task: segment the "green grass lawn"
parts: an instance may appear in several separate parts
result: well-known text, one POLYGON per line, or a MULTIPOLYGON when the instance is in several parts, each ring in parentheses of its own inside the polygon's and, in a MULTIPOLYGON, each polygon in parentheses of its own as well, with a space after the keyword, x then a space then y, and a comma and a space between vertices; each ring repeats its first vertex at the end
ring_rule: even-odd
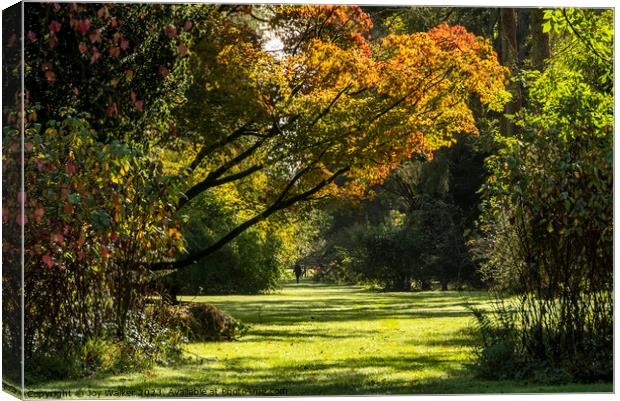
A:
POLYGON ((303 281, 298 285, 287 282, 282 291, 269 295, 183 297, 187 301, 214 303, 251 326, 248 333, 238 341, 225 343, 195 343, 187 345, 188 354, 194 356, 194 361, 183 366, 172 368, 159 367, 145 372, 42 384, 30 389, 51 391, 70 390, 72 396, 108 396, 273 395, 420 394, 535 392, 611 392, 612 384, 546 386, 508 381, 484 381, 473 378, 465 366, 473 359, 471 328, 474 322, 466 303, 482 306, 489 301, 486 293, 464 292, 383 293, 367 291, 360 287, 324 285, 303 281), (123 393, 106 392, 121 389, 123 393))

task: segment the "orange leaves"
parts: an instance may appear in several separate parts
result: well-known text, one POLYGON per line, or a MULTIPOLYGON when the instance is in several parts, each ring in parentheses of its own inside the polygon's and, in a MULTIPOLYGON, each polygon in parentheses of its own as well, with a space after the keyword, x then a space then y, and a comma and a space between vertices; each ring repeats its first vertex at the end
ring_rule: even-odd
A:
MULTIPOLYGON (((251 121, 259 135, 269 132, 269 139, 252 156, 252 163, 263 165, 273 179, 273 188, 284 188, 288 179, 297 173, 306 171, 292 188, 297 194, 319 185, 336 172, 347 171, 344 182, 332 183, 313 193, 313 197, 362 195, 367 186, 381 183, 398 164, 418 152, 431 156, 434 149, 451 144, 456 133, 478 133, 468 102, 473 95, 493 109, 505 100, 506 69, 499 64, 488 42, 469 33, 464 28, 442 25, 430 31, 405 35, 391 34, 371 46, 369 34, 372 23, 359 7, 317 6, 277 6, 271 23, 271 30, 262 40, 276 39, 284 44, 282 51, 272 52, 265 49, 260 37, 255 41, 250 40, 242 25, 234 21, 224 21, 215 28, 214 39, 197 51, 204 65, 204 94, 211 110, 220 110, 237 123, 224 132, 232 132, 240 121, 251 121)), ((231 154, 239 154, 239 149, 231 149, 231 154)))
POLYGON ((301 47, 310 39, 321 37, 347 48, 358 48, 370 55, 370 46, 365 38, 370 38, 369 32, 373 25, 372 20, 362 10, 360 6, 311 5, 303 6, 292 6, 276 6, 276 16, 271 20, 272 27, 280 32, 286 45, 301 47))
POLYGON ((468 103, 472 94, 478 94, 482 102, 495 109, 505 101, 506 93, 504 88, 506 69, 499 64, 488 42, 469 33, 464 28, 442 25, 426 33, 416 33, 409 35, 390 35, 384 38, 373 54, 368 54, 360 48, 343 46, 335 42, 316 38, 309 40, 302 53, 288 57, 285 62, 293 61, 310 89, 297 99, 297 112, 320 116, 316 121, 308 117, 312 131, 305 134, 336 143, 326 154, 335 164, 347 162, 355 166, 349 174, 351 180, 346 187, 350 194, 359 193, 362 186, 379 184, 400 163, 415 153, 424 153, 430 156, 435 149, 452 144, 454 135, 461 132, 474 134, 478 131, 468 103))

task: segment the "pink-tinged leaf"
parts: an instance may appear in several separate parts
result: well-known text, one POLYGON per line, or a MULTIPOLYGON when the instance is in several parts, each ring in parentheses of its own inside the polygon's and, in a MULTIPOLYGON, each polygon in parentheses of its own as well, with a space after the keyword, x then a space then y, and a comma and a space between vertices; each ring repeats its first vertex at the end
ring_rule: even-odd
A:
POLYGON ((112 241, 116 241, 118 239, 118 235, 114 232, 112 232, 110 236, 112 241))
POLYGON ((123 40, 122 40, 120 44, 120 48, 123 50, 127 50, 129 47, 129 41, 125 39, 123 40))
POLYGON ((34 211, 35 222, 40 223, 45 213, 43 208, 39 208, 34 211))
POLYGON ((90 43, 100 42, 100 32, 101 31, 97 30, 88 35, 89 39, 92 42, 90 43))
POLYGON ((101 55, 97 47, 92 47, 92 51, 91 62, 94 63, 101 57, 101 55))
POLYGON ((79 47, 80 54, 81 53, 83 53, 87 51, 87 46, 84 42, 80 42, 79 47))
POLYGON ((9 213, 9 209, 7 207, 3 207, 2 210, 2 219, 3 223, 7 223, 8 221, 9 213))
POLYGON ((22 191, 19 191, 17 195, 17 201, 20 206, 23 202, 25 204, 27 197, 26 193, 22 191))
POLYGON ((169 69, 164 66, 160 66, 159 69, 159 73, 162 77, 166 77, 169 73, 169 69))
POLYGON ((68 162, 66 165, 66 172, 71 175, 74 174, 77 170, 76 166, 71 162, 68 162))
POLYGON ((27 224, 28 221, 27 216, 19 212, 17 216, 16 217, 16 221, 19 226, 27 224))
POLYGON ((188 52, 188 50, 186 46, 183 42, 181 42, 178 47, 178 49, 179 53, 183 56, 186 56, 188 52))
POLYGON ((77 255, 79 260, 84 260, 85 256, 85 253, 82 251, 78 251, 77 255))
POLYGON ((51 48, 55 48, 58 42, 58 41, 55 35, 53 33, 51 36, 50 34, 49 43, 51 48))
POLYGON ((108 9, 105 7, 101 7, 97 12, 98 16, 102 18, 105 18, 109 16, 108 9))
POLYGON ((45 71, 44 75, 45 75, 47 81, 50 82, 54 82, 56 79, 56 75, 54 71, 50 70, 46 71, 45 71))
POLYGON ((177 33, 177 28, 171 25, 169 25, 165 28, 165 32, 166 34, 169 38, 173 38, 176 37, 177 33))
POLYGON ((184 30, 187 31, 191 30, 192 26, 193 26, 192 21, 188 20, 186 20, 184 24, 184 30))
POLYGON ((108 257, 110 253, 108 247, 104 245, 102 245, 101 248, 101 255, 104 257, 108 257))
POLYGON ((63 208, 64 212, 66 215, 70 215, 73 213, 74 209, 74 205, 70 204, 71 203, 66 203, 63 208))
POLYGON ((50 23, 49 28, 50 32, 51 32, 55 33, 60 31, 61 29, 61 24, 57 21, 55 20, 50 23))
POLYGON ((135 106, 139 111, 143 111, 143 101, 141 100, 139 100, 135 102, 135 106))
POLYGON ((80 21, 78 29, 80 33, 84 34, 85 33, 90 29, 91 24, 89 20, 87 19, 80 21))
POLYGON ((108 51, 111 56, 115 57, 119 57, 121 52, 120 48, 116 46, 111 46, 113 47, 109 47, 108 51))
POLYGON ((112 17, 110 21, 111 27, 115 28, 116 26, 117 28, 118 23, 117 19, 114 17, 112 17))
POLYGON ((137 99, 137 97, 136 93, 132 90, 130 95, 131 101, 135 103, 137 99))
POLYGON ((58 243, 59 244, 64 244, 64 237, 62 233, 58 232, 52 235, 52 240, 58 243))
POLYGON ((107 111, 107 116, 110 117, 114 117, 118 115, 118 111, 116 103, 113 103, 109 105, 107 111))
POLYGON ((32 31, 28 31, 27 36, 28 40, 29 38, 30 42, 32 42, 36 41, 36 34, 32 31))
POLYGON ((54 264, 53 260, 49 254, 45 254, 42 258, 43 263, 49 268, 52 268, 54 264))
POLYGON ((29 152, 30 151, 32 150, 33 146, 34 145, 30 142, 25 142, 24 145, 25 150, 29 152))

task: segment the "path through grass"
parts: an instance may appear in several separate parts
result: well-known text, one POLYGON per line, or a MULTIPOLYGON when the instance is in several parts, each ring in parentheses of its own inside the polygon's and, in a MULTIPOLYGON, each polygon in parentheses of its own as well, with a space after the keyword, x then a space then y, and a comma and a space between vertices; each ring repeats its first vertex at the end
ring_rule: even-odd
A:
POLYGON ((285 395, 404 394, 421 393, 430 394, 499 392, 579 392, 612 391, 612 384, 544 386, 515 382, 492 382, 473 379, 465 367, 472 359, 471 315, 466 307, 466 303, 481 306, 489 301, 484 293, 427 292, 421 293, 382 293, 366 291, 362 287, 322 285, 306 281, 299 284, 287 283, 281 292, 270 295, 184 297, 189 301, 214 303, 251 326, 249 332, 239 341, 227 343, 196 343, 187 345, 187 351, 196 357, 196 362, 174 368, 159 367, 147 372, 86 379, 78 381, 49 383, 36 389, 57 390, 83 390, 82 394, 117 395, 105 391, 123 389, 125 395, 156 396, 209 395, 285 395))

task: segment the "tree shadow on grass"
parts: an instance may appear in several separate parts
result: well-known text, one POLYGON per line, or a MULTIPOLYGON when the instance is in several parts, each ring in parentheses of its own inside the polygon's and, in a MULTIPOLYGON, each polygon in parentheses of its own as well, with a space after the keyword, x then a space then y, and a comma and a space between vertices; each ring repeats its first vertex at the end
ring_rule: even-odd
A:
POLYGON ((100 380, 71 390, 102 392, 106 390, 122 388, 125 392, 143 396, 148 394, 161 396, 204 395, 230 396, 249 395, 267 396, 274 395, 300 396, 305 395, 380 395, 403 394, 448 394, 570 392, 609 392, 613 390, 612 384, 581 385, 568 383, 564 385, 540 385, 519 381, 491 381, 474 379, 469 372, 447 360, 425 356, 413 357, 385 358, 362 357, 329 362, 319 361, 297 365, 291 364, 267 367, 253 367, 253 360, 241 357, 228 359, 222 367, 195 364, 186 366, 172 375, 153 377, 143 381, 136 380, 125 382, 112 379, 108 381, 100 380), (430 365, 441 367, 441 374, 434 377, 392 378, 370 373, 374 369, 401 372, 419 372, 430 365))
MULTIPOLYGON (((245 357, 228 358, 220 363, 200 363, 187 364, 172 374, 151 377, 146 380, 127 380, 111 377, 107 380, 103 379, 82 382, 81 387, 70 387, 75 391, 103 393, 107 390, 122 388, 125 392, 133 394, 144 394, 148 389, 152 394, 177 395, 197 389, 223 389, 233 395, 353 395, 376 394, 398 394, 415 393, 416 382, 393 379, 382 379, 380 375, 371 373, 378 370, 391 372, 420 371, 430 365, 443 365, 442 370, 448 375, 457 374, 459 370, 449 366, 449 360, 427 356, 405 357, 375 357, 366 355, 358 358, 350 358, 338 360, 320 360, 296 364, 290 363, 273 366, 258 366, 256 360, 245 357)), ((50 387, 45 390, 62 390, 63 386, 55 388, 50 387)))
POLYGON ((287 300, 283 302, 269 300, 252 302, 240 301, 218 301, 212 302, 238 319, 249 323, 292 324, 310 321, 323 322, 362 321, 384 319, 446 318, 469 316, 471 312, 464 307, 465 303, 460 300, 456 300, 452 303, 426 303, 422 300, 408 298, 391 302, 375 302, 371 299, 364 300, 344 298, 332 298, 325 302, 316 302, 300 300, 287 300))
POLYGON ((456 364, 448 358, 424 355, 411 356, 378 357, 363 355, 359 357, 336 360, 321 360, 299 363, 288 363, 272 366, 262 366, 259 361, 245 357, 228 358, 220 363, 187 364, 173 374, 152 377, 147 380, 124 381, 113 378, 86 383, 80 388, 71 388, 75 390, 102 392, 122 386, 125 392, 141 395, 150 390, 150 394, 176 396, 187 394, 224 396, 255 395, 267 396, 272 395, 369 395, 392 394, 451 394, 549 392, 578 391, 612 391, 611 385, 595 385, 547 386, 515 381, 487 381, 474 379, 462 365, 456 364), (416 372, 421 372, 431 366, 441 372, 431 377, 416 377, 416 372), (384 373, 414 372, 406 379, 384 373))

